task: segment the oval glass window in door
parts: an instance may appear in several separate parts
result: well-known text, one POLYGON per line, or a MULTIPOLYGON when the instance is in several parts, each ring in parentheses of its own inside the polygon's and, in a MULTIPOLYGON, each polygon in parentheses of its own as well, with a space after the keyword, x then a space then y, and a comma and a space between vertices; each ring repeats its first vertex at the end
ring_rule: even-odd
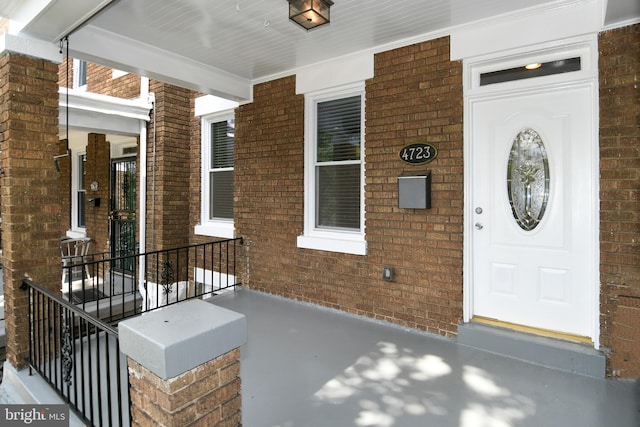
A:
POLYGON ((529 128, 523 130, 515 137, 511 147, 507 171, 507 178, 508 196, 514 218, 519 226, 524 230, 528 231, 532 230, 540 223, 546 210, 549 196, 549 184, 550 180, 548 158, 544 144, 539 135, 535 130, 529 128))

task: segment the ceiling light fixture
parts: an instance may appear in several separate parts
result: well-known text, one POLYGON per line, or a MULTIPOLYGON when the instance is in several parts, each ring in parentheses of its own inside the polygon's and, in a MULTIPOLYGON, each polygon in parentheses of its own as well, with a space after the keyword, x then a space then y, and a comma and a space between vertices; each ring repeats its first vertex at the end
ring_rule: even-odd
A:
POLYGON ((333 4, 333 1, 329 0, 288 0, 289 6, 289 19, 307 30, 312 29, 330 22, 330 8, 333 4))
POLYGON ((524 67, 528 70, 534 70, 539 68, 543 65, 540 63, 530 63, 532 64, 528 64, 524 67))

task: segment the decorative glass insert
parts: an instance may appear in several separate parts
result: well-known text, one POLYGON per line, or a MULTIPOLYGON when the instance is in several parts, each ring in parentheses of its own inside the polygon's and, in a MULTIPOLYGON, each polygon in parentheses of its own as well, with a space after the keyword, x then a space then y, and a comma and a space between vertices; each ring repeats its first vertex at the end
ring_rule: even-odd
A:
POLYGON ((539 224, 543 217, 548 203, 550 175, 547 154, 544 144, 538 133, 532 129, 525 129, 518 133, 513 142, 509 158, 507 170, 507 183, 509 200, 515 220, 522 229, 528 231, 532 230, 539 224))

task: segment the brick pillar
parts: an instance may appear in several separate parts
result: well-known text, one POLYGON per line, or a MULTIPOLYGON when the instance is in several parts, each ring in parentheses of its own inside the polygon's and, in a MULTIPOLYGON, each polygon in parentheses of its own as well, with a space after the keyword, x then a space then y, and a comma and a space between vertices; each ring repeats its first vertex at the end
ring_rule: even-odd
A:
POLYGON ((110 168, 110 145, 104 134, 89 133, 88 136, 86 150, 86 170, 85 181, 87 205, 86 208, 86 230, 87 236, 93 240, 90 250, 93 253, 108 252, 109 248, 109 227, 108 220, 109 208, 110 168), (89 205, 88 199, 94 199, 98 197, 101 201, 99 207, 89 205), (91 182, 98 182, 98 188, 95 192, 91 188, 91 182))
MULTIPOLYGON (((71 208, 72 204, 71 197, 71 156, 67 155, 58 158, 58 167, 60 171, 58 180, 59 184, 59 196, 61 208, 61 217, 59 231, 59 236, 64 236, 67 231, 71 229, 71 208)), ((58 147, 58 156, 67 153, 67 139, 59 140, 58 147)))
POLYGON ((147 147, 147 213, 146 218, 147 238, 146 247, 148 251, 179 247, 187 244, 190 232, 189 217, 185 210, 189 205, 189 196, 190 128, 192 115, 191 106, 192 91, 158 81, 152 80, 150 84, 150 91, 154 93, 156 99, 154 112, 155 116, 150 125, 147 147))
POLYGON ((29 336, 28 331, 28 295, 20 289, 22 279, 27 277, 51 290, 59 291, 61 275, 59 242, 60 232, 60 206, 58 176, 53 159, 58 152, 58 102, 57 65, 50 61, 5 51, 0 58, 0 135, 2 172, 1 176, 2 200, 3 253, 2 258, 4 281, 7 360, 17 369, 25 368, 28 355, 29 336))
POLYGON ((228 427, 241 425, 240 368, 240 350, 237 348, 227 353, 177 376, 166 380, 160 377, 133 360, 128 358, 128 365, 130 380, 132 426, 168 427, 197 426, 210 427, 215 426, 228 427))
POLYGON ((241 426, 240 365, 240 348, 247 340, 246 320, 245 316, 200 300, 188 300, 138 317, 125 320, 118 325, 121 351, 128 356, 128 365, 131 395, 132 426, 185 427, 189 426, 216 427, 230 427, 241 426))
POLYGON ((638 248, 640 225, 640 109, 638 83, 640 71, 640 23, 604 32, 599 35, 600 133, 600 255, 601 301, 600 311, 601 344, 611 349, 608 370, 610 375, 632 378, 640 376, 640 252, 638 248))

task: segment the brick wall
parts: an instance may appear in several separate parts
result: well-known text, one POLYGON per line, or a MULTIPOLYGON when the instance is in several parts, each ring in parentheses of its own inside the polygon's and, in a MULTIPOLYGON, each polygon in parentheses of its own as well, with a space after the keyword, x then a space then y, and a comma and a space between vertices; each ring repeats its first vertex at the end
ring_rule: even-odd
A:
MULTIPOLYGON (((244 283, 261 290, 293 298, 333 304, 337 303, 328 296, 328 291, 317 289, 318 293, 308 292, 319 284, 305 276, 315 274, 319 280, 322 275, 320 263, 315 268, 307 269, 300 264, 300 252, 296 247, 296 238, 302 232, 303 220, 304 97, 295 95, 295 77, 288 77, 254 86, 254 103, 240 106, 236 111, 235 138, 234 196, 236 234, 245 237, 245 250, 249 251, 250 277, 243 278, 244 283)), ((333 254, 334 263, 338 256, 333 254)))
POLYGON ((295 94, 295 77, 288 77, 254 86, 254 103, 241 106, 236 112, 235 215, 238 234, 244 237, 250 265, 244 282, 259 290, 446 335, 455 334, 462 312, 462 202, 463 198, 462 169, 462 119, 463 111, 461 63, 449 61, 449 38, 444 38, 377 54, 375 61, 375 77, 366 84, 366 239, 369 247, 367 257, 296 248, 296 238, 303 232, 304 96, 295 94), (401 162, 397 155, 401 147, 411 142, 429 142, 439 149, 438 159, 427 166, 433 173, 433 204, 430 210, 398 209, 397 204, 397 176, 414 168, 401 162), (383 282, 382 265, 394 266, 396 274, 395 282, 383 282))
MULTIPOLYGON (((131 99, 140 96, 140 84, 141 78, 133 74, 126 74, 115 79, 112 77, 113 69, 100 65, 91 63, 87 63, 87 91, 89 92, 127 99, 131 99)), ((67 71, 68 73, 68 87, 73 88, 73 58, 69 58, 65 57, 58 69, 58 83, 61 88, 67 87, 67 71)))
POLYGON ((201 223, 200 213, 201 191, 201 118, 195 116, 195 99, 206 94, 200 93, 193 92, 190 104, 190 139, 191 141, 189 154, 190 162, 189 189, 189 220, 190 226, 189 228, 190 244, 202 243, 211 241, 212 237, 197 235, 194 232, 194 227, 201 223))
POLYGON ((447 37, 378 54, 375 61, 375 77, 367 83, 366 176, 367 238, 371 263, 369 279, 383 290, 385 286, 380 280, 382 265, 395 266, 396 280, 382 299, 386 318, 445 335, 455 334, 462 315, 463 147, 462 121, 463 117, 462 63, 449 61, 449 38, 447 37), (432 209, 398 209, 397 177, 406 172, 431 170, 432 182, 432 209), (428 142, 438 149, 437 159, 425 166, 414 166, 403 163, 397 155, 403 146, 415 142, 428 142))
POLYGON ((612 350, 609 369, 612 375, 630 377, 640 377, 640 252, 639 248, 640 242, 640 96, 637 79, 640 72, 640 25, 634 25, 602 33, 599 38, 600 102, 600 190, 601 212, 600 224, 601 274, 601 343, 612 350))
POLYGON ((141 78, 133 74, 126 74, 115 79, 112 77, 113 69, 105 66, 89 63, 87 66, 87 89, 89 92, 102 94, 127 99, 132 99, 140 96, 140 84, 141 78))

